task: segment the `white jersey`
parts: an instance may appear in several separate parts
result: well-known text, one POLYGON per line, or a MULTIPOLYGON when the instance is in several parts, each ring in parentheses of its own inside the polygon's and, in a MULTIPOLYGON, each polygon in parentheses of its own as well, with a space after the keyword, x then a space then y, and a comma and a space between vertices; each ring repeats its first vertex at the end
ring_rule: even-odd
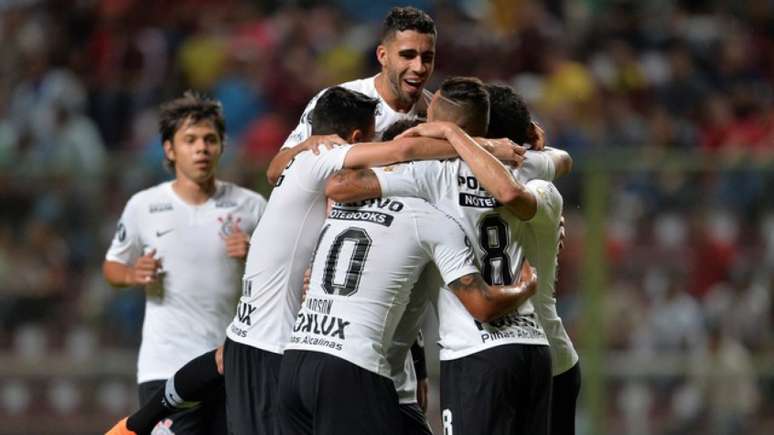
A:
POLYGON ((329 150, 321 148, 319 156, 307 151, 297 155, 284 170, 271 194, 264 216, 253 234, 244 274, 243 290, 235 316, 226 333, 231 340, 253 347, 280 354, 289 339, 294 320, 300 306, 304 272, 307 268, 322 224, 325 218, 326 200, 324 193, 325 180, 332 174, 341 169, 351 145, 344 145, 329 150))
MULTIPOLYGON (((523 226, 517 237, 517 241, 521 245, 528 260, 537 269, 538 279, 538 291, 531 299, 549 341, 552 360, 552 372, 555 377, 571 368, 578 362, 578 355, 565 329, 556 309, 555 286, 557 275, 557 260, 563 202, 562 196, 551 182, 540 180, 531 180, 525 187, 537 197, 539 206, 535 216, 523 226)), ((514 215, 511 225, 518 225, 518 220, 514 215)))
POLYGON ((117 232, 106 255, 106 260, 132 266, 139 257, 152 249, 156 250, 155 257, 161 260, 160 281, 146 292, 146 305, 142 340, 139 353, 137 378, 139 383, 169 378, 189 360, 222 344, 225 328, 234 312, 234 303, 239 294, 244 263, 227 255, 224 239, 232 230, 235 224, 248 234, 254 230, 266 206, 266 200, 258 194, 229 183, 216 181, 216 193, 204 204, 192 205, 185 202, 172 190, 172 182, 166 182, 135 194, 128 202, 120 219, 117 232))
POLYGON ((402 317, 396 328, 393 338, 392 346, 388 349, 387 358, 392 370, 392 377, 396 387, 400 404, 417 403, 416 385, 417 380, 412 356, 409 349, 418 338, 417 332, 420 328, 429 303, 437 297, 437 291, 445 284, 435 264, 428 264, 423 270, 414 286, 411 297, 402 317))
MULTIPOLYGON (((394 123, 398 121, 417 118, 416 109, 416 104, 410 112, 405 113, 396 111, 387 104, 378 92, 375 86, 375 76, 369 78, 351 81, 338 85, 344 88, 362 93, 369 97, 376 99, 379 102, 375 111, 375 135, 374 140, 378 141, 381 140, 384 131, 394 123)), ((327 89, 327 87, 310 100, 303 113, 298 124, 283 144, 282 148, 292 148, 308 138, 312 135, 311 117, 311 113, 315 106, 317 101, 327 89)))
MULTIPOLYGON (((415 198, 396 198, 392 197, 348 205, 337 204, 333 207, 319 237, 320 242, 314 256, 309 293, 298 315, 288 349, 322 352, 341 358, 371 372, 392 378, 392 371, 387 356, 397 326, 409 302, 414 284, 427 263, 433 260, 446 283, 478 271, 463 231, 453 219, 425 201, 415 198)), ((405 355, 396 359, 403 362, 405 355)), ((415 339, 418 329, 412 332, 415 339)))
MULTIPOLYGON (((410 196, 424 198, 459 219, 468 237, 472 240, 483 278, 492 285, 510 284, 517 281, 523 261, 523 252, 516 240, 522 227, 513 222, 508 211, 499 207, 499 203, 481 187, 467 164, 460 159, 441 161, 423 161, 375 169, 384 196, 410 196)), ((527 301, 516 311, 487 324, 476 321, 452 292, 446 288, 438 293, 437 303, 441 351, 440 358, 446 360, 459 358, 496 346, 513 343, 547 345, 548 341, 531 302, 527 301)), ((527 152, 527 158, 521 168, 513 172, 522 183, 534 178, 553 179, 555 170, 552 159, 548 155, 538 152, 527 152)))

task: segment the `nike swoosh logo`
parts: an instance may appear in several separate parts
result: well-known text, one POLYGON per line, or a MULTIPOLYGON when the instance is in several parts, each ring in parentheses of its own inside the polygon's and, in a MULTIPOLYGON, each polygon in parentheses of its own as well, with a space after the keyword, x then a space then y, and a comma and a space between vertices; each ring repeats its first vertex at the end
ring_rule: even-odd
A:
POLYGON ((173 231, 174 231, 174 227, 173 229, 169 229, 164 231, 156 231, 156 235, 157 237, 161 237, 173 231))

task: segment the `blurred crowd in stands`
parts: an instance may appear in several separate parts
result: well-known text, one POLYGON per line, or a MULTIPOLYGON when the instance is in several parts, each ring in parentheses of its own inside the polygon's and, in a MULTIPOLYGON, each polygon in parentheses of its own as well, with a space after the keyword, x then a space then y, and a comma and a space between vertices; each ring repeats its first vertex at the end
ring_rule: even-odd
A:
MULTIPOLYGON (((607 283, 603 298, 606 349, 611 356, 607 414, 610 433, 751 433, 774 426, 774 371, 760 363, 774 355, 774 31, 774 6, 770 0, 713 1, 709 0, 491 0, 410 1, 431 13, 438 27, 436 67, 429 90, 450 75, 470 75, 511 84, 527 99, 536 118, 545 126, 551 144, 568 150, 576 160, 575 173, 558 184, 565 197, 568 241, 560 262, 559 306, 583 354, 585 197, 584 184, 590 171, 605 171, 607 283), (644 364, 642 373, 616 375, 613 355, 625 354, 641 361, 664 361, 663 355, 686 355, 691 362, 676 372, 644 364)), ((157 128, 158 104, 191 88, 206 92, 224 103, 229 139, 220 177, 269 193, 262 171, 296 123, 308 98, 325 86, 377 73, 374 52, 383 15, 396 1, 98 0, 7 0, 0 2, 0 355, 39 361, 48 354, 89 355, 102 349, 136 349, 144 304, 141 291, 113 290, 103 282, 99 268, 122 207, 131 194, 166 178, 157 128)), ((25 415, 30 401, 22 381, 1 379, 0 416, 25 415)), ((60 382, 50 387, 49 396, 68 401, 60 382)), ((134 391, 108 382, 106 391, 134 391)), ((117 401, 115 413, 132 404, 117 401)))

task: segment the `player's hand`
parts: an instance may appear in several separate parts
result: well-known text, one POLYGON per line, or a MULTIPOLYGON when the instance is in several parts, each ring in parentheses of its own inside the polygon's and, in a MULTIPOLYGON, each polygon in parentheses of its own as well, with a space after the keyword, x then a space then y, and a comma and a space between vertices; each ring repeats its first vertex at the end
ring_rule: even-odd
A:
POLYGON ((428 377, 417 381, 417 402, 423 413, 426 413, 428 406, 429 384, 428 377))
POLYGON ((455 127, 455 125, 449 122, 433 121, 435 122, 427 122, 408 129, 396 137, 396 139, 411 137, 424 137, 440 139, 446 139, 447 135, 451 128, 455 127))
POLYGON ((249 236, 244 232, 243 232, 239 226, 240 219, 237 219, 231 226, 231 231, 229 235, 224 238, 226 245, 227 255, 232 258, 240 259, 244 260, 246 257, 249 250, 249 236))
POLYGON ((560 253, 564 248, 565 246, 566 233, 565 230, 565 220, 564 216, 561 216, 559 226, 559 238, 558 249, 560 253))
POLYGON ((161 267, 161 259, 155 259, 156 249, 151 249, 144 255, 137 259, 137 260, 130 270, 130 275, 127 280, 129 285, 136 286, 140 285, 144 286, 153 284, 157 282, 159 276, 158 272, 161 267))
POLYGON ((517 167, 521 166, 525 159, 526 148, 513 142, 507 138, 496 139, 476 138, 476 141, 491 154, 499 160, 517 167))
POLYGON ((223 358, 224 346, 222 345, 216 349, 215 356, 215 360, 217 368, 217 372, 218 371, 220 375, 224 375, 224 362, 223 358))
POLYGON ((537 292, 538 284, 538 277, 536 272, 534 268, 526 261, 525 261, 522 267, 522 270, 520 276, 519 285, 523 287, 525 294, 524 293, 525 298, 529 298, 533 296, 537 292))
POLYGON ((335 133, 331 135, 312 135, 300 144, 302 149, 310 151, 317 156, 320 152, 319 147, 324 147, 330 149, 337 145, 345 144, 347 142, 335 133))
POLYGON ((249 249, 249 236, 240 229, 238 225, 234 225, 231 234, 224 239, 226 246, 227 255, 232 258, 243 260, 246 259, 249 249))
POLYGON ((531 149, 537 151, 541 151, 545 148, 546 144, 545 136, 545 132, 542 127, 538 124, 536 122, 532 121, 527 131, 528 138, 527 136, 528 142, 532 145, 531 149))

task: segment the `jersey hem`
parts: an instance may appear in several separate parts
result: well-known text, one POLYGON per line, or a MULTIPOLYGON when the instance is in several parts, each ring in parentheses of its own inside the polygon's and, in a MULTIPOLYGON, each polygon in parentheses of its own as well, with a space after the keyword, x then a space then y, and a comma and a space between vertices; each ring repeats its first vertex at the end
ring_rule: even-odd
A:
POLYGON ((494 344, 481 345, 456 351, 447 351, 441 350, 439 357, 440 361, 446 361, 458 359, 466 357, 476 353, 503 345, 518 344, 534 345, 549 346, 547 339, 543 338, 541 339, 532 339, 506 340, 498 341, 498 343, 494 344))
POLYGON ((264 342, 257 342, 253 341, 227 333, 227 338, 234 342, 239 343, 243 345, 270 352, 277 354, 282 355, 284 350, 283 346, 276 345, 272 344, 268 344, 264 342))
POLYGON ((322 353, 330 355, 355 365, 372 373, 375 373, 388 379, 392 382, 393 378, 388 373, 386 374, 381 371, 375 370, 371 367, 369 367, 361 360, 355 360, 343 358, 340 354, 313 346, 295 344, 286 346, 284 350, 307 351, 322 353))
POLYGON ((575 366, 579 361, 579 355, 575 352, 573 352, 571 358, 567 360, 567 364, 563 364, 560 366, 555 367, 552 371, 552 376, 557 376, 569 370, 575 366))

